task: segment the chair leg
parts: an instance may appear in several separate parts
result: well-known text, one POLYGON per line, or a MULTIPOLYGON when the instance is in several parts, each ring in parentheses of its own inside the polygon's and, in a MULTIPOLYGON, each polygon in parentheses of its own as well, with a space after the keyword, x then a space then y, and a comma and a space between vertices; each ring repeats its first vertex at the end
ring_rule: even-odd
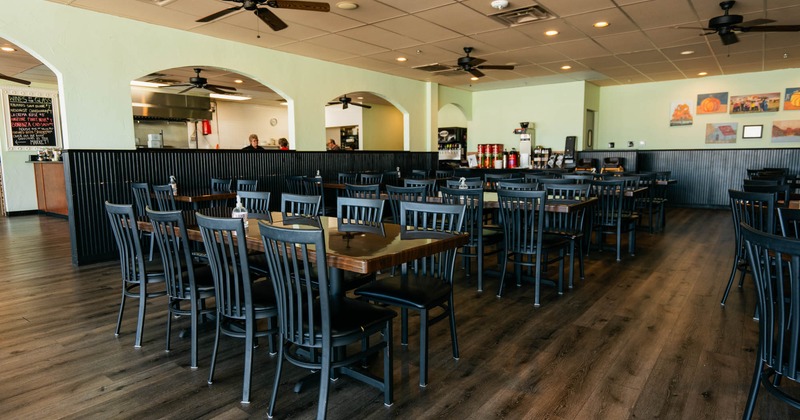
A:
POLYGON ((538 308, 540 305, 541 268, 541 253, 536 252, 535 273, 535 282, 534 286, 535 288, 535 292, 534 307, 538 308))
POLYGON ((617 225, 616 238, 616 261, 621 261, 621 233, 622 233, 621 229, 621 225, 617 225))
POLYGON ((735 279, 739 264, 740 259, 738 253, 734 257, 730 276, 724 293, 721 302, 721 306, 725 306, 726 301, 727 299, 733 283, 735 279))
POLYGON ((456 328, 455 314, 454 309, 454 300, 452 292, 451 293, 449 299, 448 307, 450 322, 451 338, 453 354, 454 359, 458 360, 460 358, 456 328))
POLYGON ((574 265, 575 243, 575 239, 571 240, 570 239, 569 260, 570 258, 569 265, 569 271, 568 288, 571 289, 573 288, 574 272, 574 265))
POLYGON ((217 316, 215 337, 209 371, 208 384, 213 384, 213 377, 215 369, 215 364, 218 350, 219 340, 221 332, 221 317, 218 312, 217 316))
POLYGON ((171 321, 173 314, 173 302, 171 302, 172 299, 168 297, 169 302, 168 305, 168 313, 166 323, 166 338, 165 351, 170 352, 171 325, 171 321))
POLYGON ((118 315, 118 318, 115 331, 115 337, 120 335, 121 322, 125 305, 126 299, 125 293, 123 289, 120 307, 118 315))
POLYGON ((401 345, 408 346, 408 308, 401 308, 401 345))
POLYGON ((746 420, 751 419, 754 411, 763 372, 761 360, 761 353, 759 350, 757 358, 757 361, 745 408, 742 418, 746 420))
POLYGON ((580 279, 583 280, 585 279, 584 264, 584 258, 582 250, 584 246, 583 243, 583 238, 581 238, 579 243, 579 247, 581 251, 578 256, 579 260, 580 279))
POLYGON ((497 295, 498 298, 502 296, 505 280, 508 261, 508 254, 504 249, 503 251, 503 260, 500 277, 500 282, 498 290, 497 295))
POLYGON ((428 380, 428 358, 427 360, 428 352, 428 311, 424 309, 420 311, 420 384, 419 382, 420 387, 426 387, 428 380))
POLYGON ((198 365, 198 323, 199 313, 198 304, 194 298, 190 301, 191 307, 190 317, 191 327, 191 369, 197 369, 198 365))
POLYGON ((252 377, 253 349, 255 342, 254 338, 255 332, 255 322, 252 318, 245 321, 245 358, 243 382, 242 401, 243 404, 249 404, 249 400, 250 386, 252 377))
MULTIPOLYGON (((393 403, 393 342, 392 333, 393 329, 392 324, 393 323, 390 318, 386 323, 383 333, 384 338, 383 339, 386 344, 384 351, 384 404, 390 407, 393 403)), ((277 382, 275 387, 277 390, 277 382)))
POLYGON ((272 393, 270 400, 268 411, 268 417, 271 418, 273 417, 276 400, 279 386, 281 373, 282 371, 284 346, 281 337, 278 347, 278 357, 276 370, 272 393))
POLYGON ((331 348, 324 348, 322 351, 322 362, 320 372, 320 391, 318 399, 318 406, 317 419, 325 419, 326 415, 328 394, 329 393, 330 377, 332 350, 331 348))
POLYGON ((139 311, 138 315, 136 336, 134 348, 141 348, 142 338, 143 334, 144 322, 146 310, 146 298, 147 294, 146 289, 144 282, 139 286, 140 291, 139 296, 139 311))
POLYGON ((476 250, 477 270, 477 292, 483 292, 483 284, 484 264, 483 260, 484 256, 483 244, 480 242, 476 250))

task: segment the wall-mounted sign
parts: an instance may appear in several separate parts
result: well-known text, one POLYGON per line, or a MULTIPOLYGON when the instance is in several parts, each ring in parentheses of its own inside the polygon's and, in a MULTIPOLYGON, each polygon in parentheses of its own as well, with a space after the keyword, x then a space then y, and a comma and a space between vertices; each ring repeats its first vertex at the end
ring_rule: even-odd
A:
POLYGON ((0 90, 2 94, 2 103, 8 150, 28 150, 42 148, 61 148, 61 135, 57 92, 39 89, 23 88, 5 88, 0 90))

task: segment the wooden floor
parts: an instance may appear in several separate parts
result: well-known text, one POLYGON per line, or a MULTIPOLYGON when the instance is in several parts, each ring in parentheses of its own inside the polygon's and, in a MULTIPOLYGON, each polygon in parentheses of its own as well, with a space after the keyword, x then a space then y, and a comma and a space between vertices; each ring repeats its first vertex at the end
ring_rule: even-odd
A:
MULTIPOLYGON (((455 297, 461 360, 451 358, 447 323, 432 327, 430 384, 425 388, 418 387, 418 321, 413 317, 410 347, 402 348, 397 330, 394 367, 395 404, 386 408, 378 391, 344 377, 335 382, 329 397, 329 418, 418 418, 685 419, 731 419, 741 417, 753 368, 757 324, 752 319, 754 300, 751 280, 741 289, 734 289, 724 309, 718 304, 729 272, 733 245, 731 221, 727 211, 670 209, 666 234, 639 233, 637 255, 616 263, 612 252, 592 253, 587 261, 587 278, 561 297, 545 286, 541 308, 533 309, 533 286, 509 287, 501 299, 495 297, 497 279, 487 279, 487 291, 479 295, 458 269, 455 297)), ((66 220, 35 216, 0 218, 0 320, 0 418, 265 418, 276 364, 264 345, 257 349, 250 405, 240 405, 243 343, 234 339, 223 339, 214 385, 206 384, 213 331, 201 335, 200 369, 190 370, 188 339, 174 338, 172 352, 164 352, 165 299, 154 300, 148 309, 143 348, 134 350, 135 312, 130 304, 119 338, 113 335, 120 294, 119 266, 114 262, 75 268, 70 265, 68 228, 66 220)), ((277 418, 312 418, 316 410, 317 388, 294 394, 290 386, 306 372, 286 364, 276 411, 277 418)), ((800 415, 762 390, 755 415, 760 418, 796 418, 800 415)), ((185 327, 185 318, 173 323, 185 327)))

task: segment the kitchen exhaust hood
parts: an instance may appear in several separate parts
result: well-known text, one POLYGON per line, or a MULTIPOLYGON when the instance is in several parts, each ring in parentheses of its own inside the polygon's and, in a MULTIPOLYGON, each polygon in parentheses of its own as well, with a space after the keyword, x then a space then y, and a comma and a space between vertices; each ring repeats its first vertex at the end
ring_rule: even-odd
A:
POLYGON ((212 119, 211 105, 209 97, 180 95, 146 91, 139 91, 132 94, 132 108, 134 119, 182 121, 207 119, 208 120, 212 119))

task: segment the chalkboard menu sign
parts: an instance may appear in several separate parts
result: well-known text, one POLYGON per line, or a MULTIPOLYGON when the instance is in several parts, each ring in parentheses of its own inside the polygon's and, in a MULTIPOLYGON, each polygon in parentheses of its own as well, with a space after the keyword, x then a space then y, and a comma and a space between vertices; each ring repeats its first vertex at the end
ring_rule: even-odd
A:
POLYGON ((3 107, 4 111, 8 150, 27 150, 45 148, 60 148, 61 144, 57 92, 34 89, 3 89, 3 107))

